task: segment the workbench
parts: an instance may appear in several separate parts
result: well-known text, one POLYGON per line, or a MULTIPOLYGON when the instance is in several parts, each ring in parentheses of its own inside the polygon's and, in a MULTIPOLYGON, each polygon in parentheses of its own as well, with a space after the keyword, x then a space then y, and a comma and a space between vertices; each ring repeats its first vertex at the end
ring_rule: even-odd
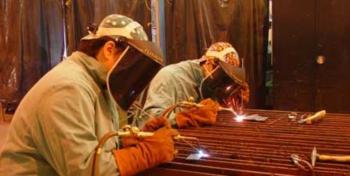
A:
MULTIPOLYGON (((253 122, 249 121, 237 122, 231 113, 220 113, 217 118, 216 126, 197 128, 183 129, 179 130, 182 136, 191 136, 199 138, 201 146, 211 156, 197 161, 186 160, 188 155, 197 151, 184 142, 176 142, 176 147, 178 153, 173 161, 149 170, 140 175, 165 175, 169 176, 176 175, 186 176, 207 175, 320 175, 324 176, 329 175, 350 175, 350 163, 341 163, 329 161, 317 161, 314 168, 310 169, 304 164, 305 168, 298 167, 291 159, 291 154, 296 154, 302 159, 311 163, 311 152, 315 146, 320 154, 350 155, 350 114, 335 114, 327 113, 325 117, 320 121, 310 125, 298 123, 297 119, 292 119, 287 115, 292 112, 284 111, 258 110, 247 110, 246 113, 252 114, 256 113, 269 118, 263 122, 253 122)), ((298 115, 303 114, 299 112, 298 115)))

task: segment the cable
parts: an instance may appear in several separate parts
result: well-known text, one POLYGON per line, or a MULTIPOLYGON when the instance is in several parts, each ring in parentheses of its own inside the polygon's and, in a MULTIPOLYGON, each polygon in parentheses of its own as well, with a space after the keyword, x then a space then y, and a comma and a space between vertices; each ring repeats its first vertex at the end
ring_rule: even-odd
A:
POLYGON ((94 157, 92 168, 93 170, 92 172, 93 176, 98 176, 99 174, 99 159, 101 152, 102 154, 103 147, 107 140, 111 138, 112 137, 120 135, 118 131, 112 131, 110 132, 109 132, 103 136, 102 137, 99 141, 98 145, 96 147, 94 157))

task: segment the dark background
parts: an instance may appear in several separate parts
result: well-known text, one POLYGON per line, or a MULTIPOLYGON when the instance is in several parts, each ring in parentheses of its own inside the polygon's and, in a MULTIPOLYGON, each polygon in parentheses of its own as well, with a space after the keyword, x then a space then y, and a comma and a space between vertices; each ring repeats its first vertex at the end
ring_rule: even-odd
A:
MULTIPOLYGON (((350 18, 346 11, 350 10, 350 1, 344 0, 273 0, 273 47, 272 62, 268 62, 267 45, 267 34, 269 26, 268 18, 269 0, 164 0, 165 20, 165 37, 166 63, 169 64, 188 59, 196 59, 200 57, 211 43, 218 41, 226 41, 231 43, 238 51, 244 62, 251 91, 250 108, 271 108, 289 110, 315 111, 324 108, 333 112, 350 112, 350 73, 349 69, 350 63, 349 32, 350 18), (272 69, 273 75, 272 89, 268 92, 265 84, 267 69, 272 69), (325 56, 325 64, 318 64, 315 59, 319 56, 325 56), (271 102, 267 101, 270 95, 271 102)), ((75 50, 80 38, 87 34, 86 26, 91 23, 98 24, 103 17, 112 13, 119 13, 130 17, 141 23, 151 37, 151 0, 0 0, 0 101, 19 101, 41 76, 61 61, 63 57, 75 50)))

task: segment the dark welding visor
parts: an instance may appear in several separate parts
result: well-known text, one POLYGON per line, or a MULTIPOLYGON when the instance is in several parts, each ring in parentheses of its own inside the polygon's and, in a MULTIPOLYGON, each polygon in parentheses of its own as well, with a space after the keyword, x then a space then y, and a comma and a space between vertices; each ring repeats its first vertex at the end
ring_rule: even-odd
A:
POLYGON ((116 40, 119 46, 125 45, 125 49, 118 60, 109 72, 107 78, 107 85, 110 92, 120 107, 126 110, 130 107, 133 102, 141 92, 145 88, 155 75, 162 67, 162 55, 160 50, 154 43, 147 41, 136 40, 124 38, 117 38, 116 40))
POLYGON ((220 103, 224 103, 224 101, 230 97, 234 96, 240 92, 240 89, 243 85, 245 81, 245 70, 242 68, 234 66, 228 63, 222 61, 218 61, 219 65, 214 69, 212 73, 205 77, 201 83, 200 88, 200 93, 202 98, 211 98, 219 102, 220 103))

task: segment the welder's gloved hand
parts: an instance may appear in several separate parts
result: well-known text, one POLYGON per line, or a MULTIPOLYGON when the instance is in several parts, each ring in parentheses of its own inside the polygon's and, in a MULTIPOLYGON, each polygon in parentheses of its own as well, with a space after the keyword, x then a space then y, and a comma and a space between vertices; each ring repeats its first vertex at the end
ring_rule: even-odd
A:
MULTIPOLYGON (((142 131, 149 132, 157 131, 159 129, 163 127, 171 127, 170 123, 163 117, 153 117, 148 120, 147 121, 144 126, 143 125, 142 131)), ((136 136, 129 136, 121 138, 122 146, 124 148, 129 146, 133 146, 137 145, 140 141, 141 139, 136 136)))
POLYGON ((244 104, 247 104, 249 102, 250 92, 249 87, 247 83, 243 83, 245 84, 241 87, 240 92, 242 97, 241 97, 243 101, 244 104))
POLYGON ((140 141, 141 139, 136 136, 125 136, 127 137, 122 137, 121 140, 121 144, 122 148, 133 146, 137 145, 140 141))
POLYGON ((174 145, 173 137, 179 134, 176 130, 169 128, 163 127, 155 132, 153 136, 142 139, 137 145, 133 147, 129 147, 122 149, 113 151, 114 153, 116 163, 119 169, 119 171, 122 176, 127 175, 134 175, 149 168, 151 168, 159 164, 172 161, 174 157, 175 150, 174 145))
POLYGON ((195 127, 210 125, 214 125, 216 121, 217 113, 219 109, 219 104, 216 102, 210 99, 204 99, 206 100, 202 100, 199 104, 203 106, 199 107, 194 107, 175 114, 176 122, 178 128, 195 127))
POLYGON ((167 119, 164 117, 153 117, 148 120, 147 121, 143 127, 142 130, 145 131, 155 131, 159 129, 160 128, 165 127, 169 127, 171 126, 167 119))

